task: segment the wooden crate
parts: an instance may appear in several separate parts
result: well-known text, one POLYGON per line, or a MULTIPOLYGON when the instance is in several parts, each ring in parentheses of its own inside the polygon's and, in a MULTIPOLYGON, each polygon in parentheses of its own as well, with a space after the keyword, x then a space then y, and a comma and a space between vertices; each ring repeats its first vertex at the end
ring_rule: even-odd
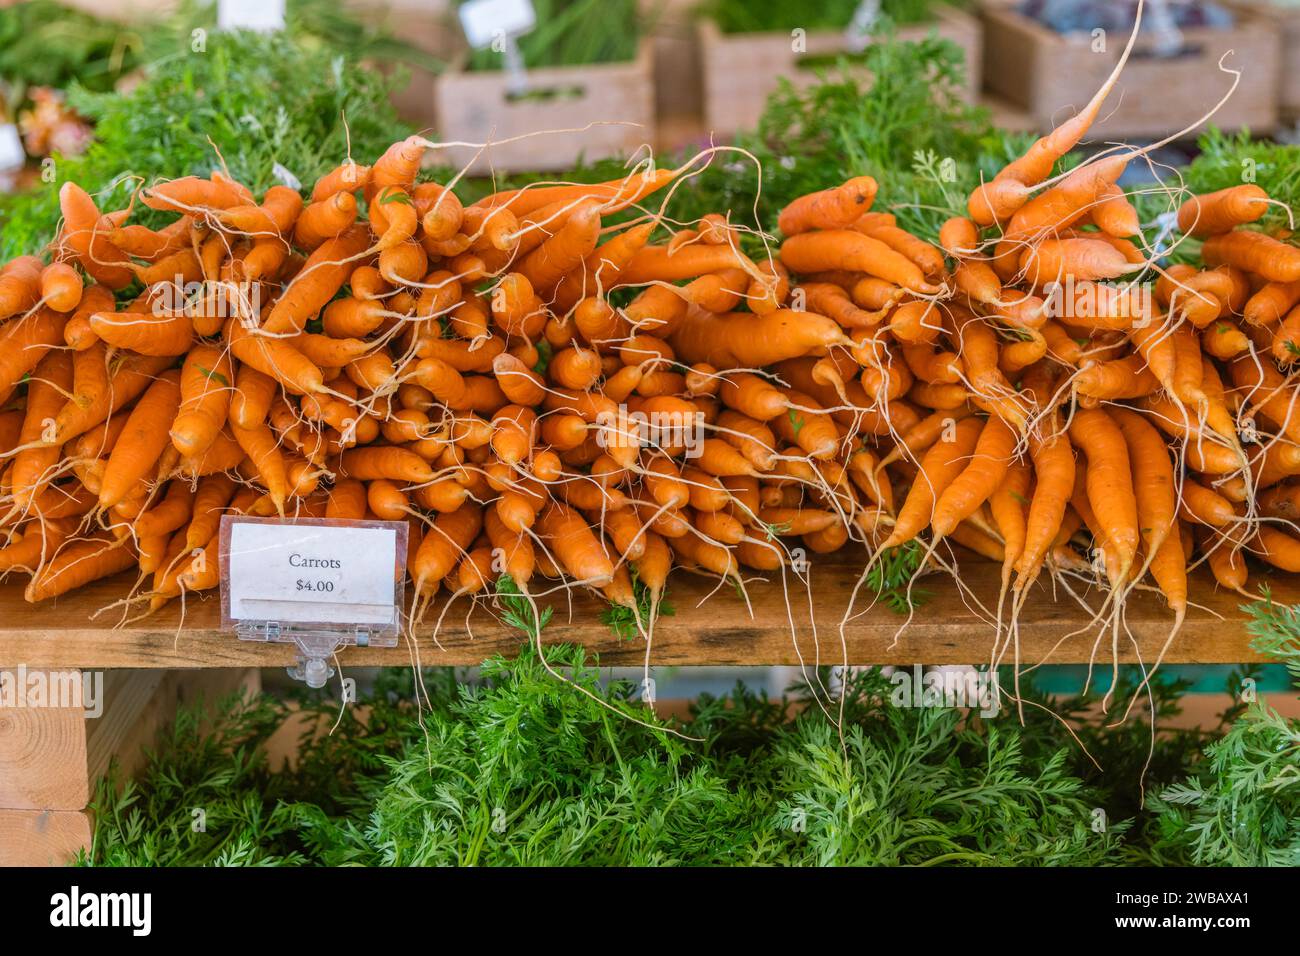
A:
MULTIPOLYGON (((1159 138, 1195 124, 1231 86, 1232 76, 1219 70, 1218 61, 1230 50, 1234 51, 1224 64, 1243 72, 1238 88, 1211 121, 1226 131, 1247 127, 1258 133, 1272 130, 1278 123, 1277 95, 1281 57, 1278 32, 1264 19, 1242 14, 1233 30, 1195 28, 1183 30, 1184 50, 1176 56, 1157 56, 1152 35, 1140 35, 1123 73, 1089 136, 1097 140, 1131 137, 1159 138)), ((1087 102, 1101 86, 1119 58, 1128 37, 1113 33, 1106 37, 1105 52, 1093 52, 1091 34, 1061 35, 994 0, 987 0, 981 9, 984 20, 984 80, 988 91, 1028 111, 1042 130, 1051 127, 1087 102)))
MULTIPOLYGON (((807 57, 821 57, 848 52, 843 31, 808 31, 804 53, 796 53, 789 33, 724 34, 711 19, 703 18, 698 25, 703 72, 705 125, 713 134, 726 135, 755 127, 768 97, 784 77, 800 88, 816 83, 818 71, 801 65, 807 57)), ((907 41, 921 40, 933 31, 957 44, 964 53, 967 81, 965 93, 973 102, 978 94, 982 50, 981 23, 968 13, 940 4, 933 23, 900 27, 897 38, 907 41)))
POLYGON ((479 155, 476 148, 447 147, 438 159, 480 175, 496 171, 562 170, 572 168, 580 158, 589 160, 629 156, 642 145, 654 142, 655 124, 652 40, 642 40, 636 57, 632 62, 535 69, 528 72, 531 94, 517 100, 508 97, 505 73, 452 70, 437 79, 436 100, 440 140, 492 144, 479 155))
POLYGON ((1224 4, 1239 15, 1252 16, 1267 24, 1280 39, 1281 47, 1281 63, 1279 71, 1278 98, 1279 108, 1282 119, 1288 122, 1300 121, 1300 6, 1276 4, 1265 0, 1224 0, 1224 4))
MULTIPOLYGON (((116 757, 125 776, 138 770, 159 729, 173 717, 178 706, 204 700, 212 704, 236 688, 249 695, 260 691, 260 671, 248 668, 209 671, 115 670, 102 673, 103 710, 92 718, 80 707, 0 706, 0 866, 38 866, 67 865, 81 848, 89 848, 92 826, 88 806, 95 784, 116 757)), ((0 666, 16 676, 20 660, 4 652, 0 638, 0 666)), ((61 665, 57 669, 62 680, 81 680, 82 669, 61 665)), ((24 671, 41 679, 53 669, 24 671)))

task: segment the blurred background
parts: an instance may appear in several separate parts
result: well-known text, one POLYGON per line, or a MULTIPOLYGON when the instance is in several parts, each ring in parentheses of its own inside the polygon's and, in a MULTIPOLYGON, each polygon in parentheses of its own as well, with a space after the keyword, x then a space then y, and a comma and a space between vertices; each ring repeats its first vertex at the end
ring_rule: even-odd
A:
MULTIPOLYGON (((869 46, 887 39, 947 41, 956 90, 1004 130, 1040 129, 1089 96, 1122 50, 1137 4, 1128 0, 832 0, 472 0, 221 0, 0 0, 0 124, 8 124, 0 154, 11 189, 20 184, 15 134, 29 163, 49 155, 74 156, 87 148, 99 113, 93 97, 130 89, 155 71, 185 71, 222 25, 281 30, 302 50, 300 93, 310 88, 314 68, 334 57, 376 73, 388 99, 400 120, 449 140, 500 140, 543 129, 591 128, 499 145, 478 158, 475 173, 556 170, 650 146, 662 153, 713 140, 726 141, 758 129, 770 95, 786 84, 803 90, 840 68, 869 72, 869 46)), ((1266 133, 1282 129, 1300 113, 1300 38, 1300 3, 1295 0, 1157 0, 1149 2, 1137 51, 1097 133, 1103 137, 1162 137, 1193 123, 1232 79, 1217 66, 1224 53, 1243 72, 1238 89, 1214 117, 1218 128, 1266 133)), ((249 64, 234 64, 221 81, 246 86, 264 75, 249 64)), ((217 74, 190 67, 196 98, 218 81, 217 74)), ((447 150, 450 164, 470 162, 474 150, 447 150)), ((290 125, 303 103, 285 100, 290 125)))

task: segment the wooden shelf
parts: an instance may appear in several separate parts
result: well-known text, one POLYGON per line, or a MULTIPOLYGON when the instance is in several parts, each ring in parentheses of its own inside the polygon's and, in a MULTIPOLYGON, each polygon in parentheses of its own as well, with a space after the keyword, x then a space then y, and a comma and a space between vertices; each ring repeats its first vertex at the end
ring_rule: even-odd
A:
MULTIPOLYGON (((748 585, 753 617, 729 585, 701 604, 716 582, 675 572, 670 600, 677 613, 658 619, 650 660, 657 665, 860 664, 969 664, 989 661, 995 630, 969 597, 964 603, 951 578, 932 574, 917 584, 935 593, 910 622, 879 605, 850 621, 841 647, 840 621, 861 567, 860 556, 815 556, 811 577, 816 629, 809 623, 807 590, 791 587, 788 610, 779 582, 755 580, 748 585)), ((19 582, 0 583, 0 667, 179 668, 278 666, 293 662, 291 646, 243 642, 221 629, 219 603, 214 597, 187 603, 183 627, 179 601, 146 619, 117 626, 120 610, 93 613, 116 602, 130 587, 130 577, 96 584, 54 602, 33 606, 23 601, 19 582)), ((412 641, 405 638, 397 648, 348 648, 339 654, 342 666, 407 665, 417 657, 422 665, 473 665, 494 654, 517 654, 522 638, 480 609, 471 620, 472 635, 465 627, 465 601, 447 613, 436 645, 431 636, 437 605, 412 641)), ((1216 587, 1211 578, 1197 574, 1190 593, 1196 604, 1165 660, 1186 663, 1238 663, 1254 659, 1239 607, 1244 598, 1216 587)), ((1039 585, 1020 617, 1021 663, 1083 663, 1092 658, 1097 630, 1072 635, 1086 620, 1074 599, 1039 585)), ((598 654, 603 665, 640 665, 646 656, 643 640, 619 640, 600 621, 601 606, 587 595, 574 595, 571 610, 562 593, 553 596, 554 618, 543 634, 544 642, 579 642, 598 654)), ((1131 596, 1118 655, 1122 661, 1153 660, 1168 634, 1172 618, 1159 596, 1144 592, 1131 596)), ((961 561, 961 578, 987 608, 996 604, 997 572, 993 565, 969 556, 961 561)), ((1277 601, 1300 602, 1300 579, 1279 575, 1269 582, 1277 601)), ((1109 633, 1096 650, 1096 660, 1108 663, 1112 657, 1109 633)), ((857 607, 864 608, 869 597, 865 589, 857 607)))

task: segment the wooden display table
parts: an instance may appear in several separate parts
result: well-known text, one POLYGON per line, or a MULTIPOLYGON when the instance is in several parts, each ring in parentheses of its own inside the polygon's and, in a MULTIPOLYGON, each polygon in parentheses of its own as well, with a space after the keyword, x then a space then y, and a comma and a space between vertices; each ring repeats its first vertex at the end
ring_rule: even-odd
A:
MULTIPOLYGON (((118 625, 119 611, 91 615, 119 599, 131 585, 131 576, 101 583, 37 607, 24 602, 20 582, 0 583, 0 671, 106 671, 104 713, 92 721, 78 709, 51 707, 0 708, 0 864, 65 862, 89 840, 88 794, 115 753, 130 766, 177 705, 203 696, 210 701, 235 687, 256 690, 259 668, 293 663, 293 646, 243 642, 221 628, 218 600, 189 600, 182 628, 179 601, 150 618, 118 625)), ((882 605, 865 610, 870 595, 864 590, 858 605, 864 612, 849 622, 841 645, 840 621, 861 567, 860 555, 815 556, 810 574, 816 622, 809 622, 807 590, 792 587, 788 604, 778 582, 754 580, 748 586, 753 615, 728 585, 705 601, 717 582, 683 573, 675 574, 669 599, 676 613, 658 619, 650 660, 655 665, 982 664, 990 660, 995 631, 969 596, 964 600, 950 578, 931 574, 917 583, 934 594, 908 622, 882 605)), ((340 668, 368 665, 408 666, 473 665, 494 654, 517 654, 524 637, 481 611, 467 633, 463 606, 448 613, 436 643, 429 622, 395 648, 346 648, 337 655, 340 668)), ((1199 573, 1190 591, 1195 607, 1165 660, 1180 663, 1237 663, 1253 660, 1238 595, 1220 589, 1199 573)), ((1086 618, 1071 597, 1040 585, 1020 616, 1021 663, 1084 663, 1093 658, 1096 632, 1076 633, 1086 618)), ((602 605, 587 594, 574 595, 570 606, 563 593, 553 595, 554 617, 543 633, 543 642, 580 642, 606 665, 640 665, 645 659, 644 641, 618 639, 600 620, 602 605)), ((1130 598, 1118 655, 1123 662, 1153 661, 1168 634, 1172 618, 1159 596, 1145 591, 1130 598)), ((997 568, 969 556, 962 560, 961 579, 988 608, 996 603, 997 568)), ((1300 602, 1300 582, 1281 575, 1268 581, 1278 602, 1300 602)), ((1095 649, 1095 660, 1107 666, 1112 656, 1109 634, 1095 649)))

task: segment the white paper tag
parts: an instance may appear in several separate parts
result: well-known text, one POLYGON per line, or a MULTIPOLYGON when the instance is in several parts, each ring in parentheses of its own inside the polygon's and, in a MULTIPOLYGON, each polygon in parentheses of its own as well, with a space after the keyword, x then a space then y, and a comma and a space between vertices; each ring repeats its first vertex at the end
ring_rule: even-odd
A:
POLYGON ((392 528, 358 526, 316 526, 236 521, 230 528, 228 594, 230 619, 237 620, 353 624, 388 624, 394 620, 395 572, 397 565, 397 532, 392 528))
POLYGON ((26 158, 19 131, 16 125, 12 123, 0 124, 0 171, 14 170, 22 167, 26 158))
POLYGON ((220 29, 226 30, 242 28, 267 32, 272 32, 284 29, 286 0, 218 0, 218 25, 220 29))
POLYGON ((458 7, 458 14, 469 45, 477 49, 487 48, 496 40, 519 36, 532 30, 536 24, 536 14, 531 0, 469 0, 458 7))

